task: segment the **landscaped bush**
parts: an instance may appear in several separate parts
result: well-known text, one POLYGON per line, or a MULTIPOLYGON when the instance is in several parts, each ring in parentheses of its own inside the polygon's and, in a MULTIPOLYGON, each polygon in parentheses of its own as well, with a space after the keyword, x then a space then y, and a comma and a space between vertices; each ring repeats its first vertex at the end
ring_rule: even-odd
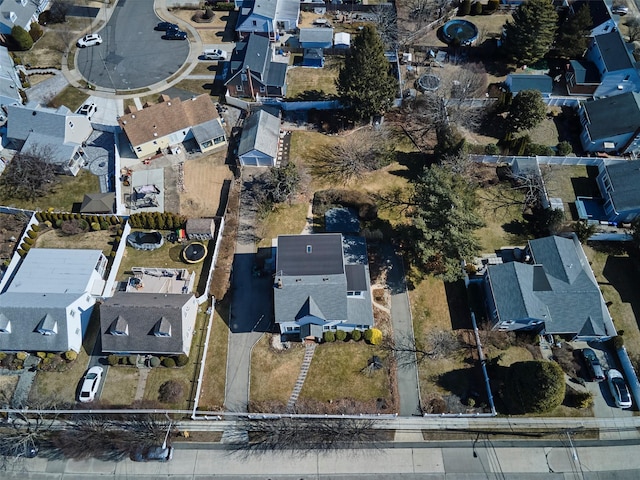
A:
POLYGON ((363 336, 366 342, 373 345, 378 345, 382 342, 383 338, 382 332, 379 329, 373 328, 372 329, 368 329, 364 332, 363 336))
POLYGON ((91 225, 91 230, 94 231, 99 231, 101 229, 100 224, 99 222, 92 222, 91 225))
POLYGON ((137 363, 137 356, 135 355, 130 355, 128 358, 128 363, 131 365, 135 366, 137 363))
POLYGON ((458 8, 458 16, 465 16, 470 14, 471 8, 471 4, 470 0, 462 0, 459 7, 458 8))
POLYGON ((43 31, 40 25, 36 22, 32 22, 30 28, 29 33, 33 41, 34 42, 35 42, 41 38, 43 34, 43 31))
POLYGON ((514 363, 508 368, 504 384, 503 398, 510 413, 546 413, 559 406, 562 402, 565 396, 566 387, 564 373, 562 369, 557 363, 548 361, 523 361, 514 363))
POLYGON ((163 366, 164 366, 168 368, 172 368, 176 366, 176 363, 174 359, 170 357, 165 357, 162 362, 163 366))
POLYGON ((150 366, 154 368, 160 366, 161 362, 159 358, 155 356, 153 356, 149 361, 150 366))
POLYGON ((102 230, 107 230, 109 227, 109 223, 103 220, 99 223, 101 231, 102 230))
POLYGON ((30 49, 33 45, 33 40, 27 31, 22 27, 16 24, 11 31, 11 36, 15 43, 15 48, 20 51, 26 51, 30 49))
POLYGON ((107 357, 107 362, 110 366, 114 366, 119 364, 119 357, 116 355, 112 354, 107 357))
POLYGON ((624 345, 624 339, 621 335, 617 335, 611 338, 611 343, 612 347, 616 350, 621 349, 624 345))
POLYGON ((33 231, 34 230, 29 230, 27 233, 28 238, 33 239, 35 239, 38 235, 38 233, 33 231))
POLYGON ((557 146, 557 154, 560 156, 565 156, 570 155, 573 151, 573 149, 571 143, 567 141, 561 141, 557 146))
POLYGON ((18 254, 21 258, 24 257, 26 255, 27 251, 22 248, 20 248, 16 250, 18 254))
POLYGON ((24 242, 27 245, 32 246, 34 243, 34 239, 29 237, 25 237, 24 242))
POLYGON ((474 15, 481 15, 483 11, 483 6, 481 2, 477 1, 478 2, 473 3, 471 10, 471 14, 474 15))
POLYGON ((32 231, 38 233, 40 229, 39 225, 35 224, 34 223, 31 227, 31 229, 32 231))
POLYGON ((498 8, 500 4, 500 0, 488 0, 488 2, 486 6, 486 12, 489 13, 495 12, 498 8))
POLYGON ((344 341, 346 340, 348 335, 346 331, 341 330, 337 330, 335 334, 335 339, 338 341, 344 341))
POLYGON ((184 384, 177 380, 168 380, 161 385, 159 389, 159 394, 158 398, 161 402, 166 403, 175 403, 181 401, 183 397, 184 393, 184 384))
POLYGON ((323 334, 323 341, 328 343, 330 342, 334 342, 336 338, 334 332, 330 331, 325 331, 323 334))
POLYGON ((499 155, 500 153, 500 149, 497 144, 493 143, 491 143, 485 146, 485 154, 488 155, 499 155))
POLYGON ((575 408, 583 409, 588 408, 592 406, 594 401, 592 393, 588 391, 578 391, 571 389, 567 393, 565 402, 571 406, 575 408))
POLYGON ((19 360, 24 361, 28 356, 29 355, 25 352, 17 352, 16 354, 16 358, 19 360))
POLYGON ((66 235, 74 235, 86 232, 88 230, 89 226, 88 222, 83 219, 65 219, 60 226, 62 232, 66 235))
POLYGON ((70 350, 70 351, 65 352, 64 357, 67 362, 71 362, 76 360, 77 358, 77 353, 74 351, 70 350))
POLYGON ((214 9, 218 11, 232 11, 236 8, 234 2, 218 2, 214 4, 214 9))
POLYGON ((356 342, 361 340, 362 338, 362 332, 359 330, 353 330, 350 335, 352 340, 356 341, 356 342))
POLYGON ((38 352, 37 351, 36 356, 41 359, 45 359, 46 357, 46 353, 44 352, 38 352))
POLYGON ((184 354, 181 354, 177 356, 175 360, 176 364, 178 367, 182 367, 188 364, 189 360, 189 359, 188 355, 184 354))
POLYGON ((129 217, 129 222, 132 228, 157 229, 170 229, 168 230, 183 228, 186 224, 186 217, 170 212, 144 212, 140 213, 135 213, 129 217))

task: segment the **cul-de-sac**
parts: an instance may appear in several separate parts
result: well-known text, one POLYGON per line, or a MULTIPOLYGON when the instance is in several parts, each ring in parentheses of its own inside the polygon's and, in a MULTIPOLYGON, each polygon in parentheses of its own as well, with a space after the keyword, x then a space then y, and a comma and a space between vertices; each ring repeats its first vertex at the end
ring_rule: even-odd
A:
POLYGON ((640 299, 640 2, 627 0, 0 0, 0 478, 281 479, 635 479, 640 472, 640 299))

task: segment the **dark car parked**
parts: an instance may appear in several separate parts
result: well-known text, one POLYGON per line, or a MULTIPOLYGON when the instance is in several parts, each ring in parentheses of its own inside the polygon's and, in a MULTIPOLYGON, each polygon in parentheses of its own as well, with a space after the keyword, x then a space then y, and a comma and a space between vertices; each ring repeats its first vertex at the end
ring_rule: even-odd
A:
POLYGON ((595 353, 592 349, 588 348, 583 348, 581 352, 582 357, 587 369, 590 381, 603 381, 605 378, 604 372, 600 363, 595 353))
POLYGON ((140 446, 133 451, 130 456, 132 461, 141 462, 157 461, 160 462, 167 462, 171 460, 173 455, 173 447, 151 446, 140 446))
POLYGON ((186 40, 187 36, 186 32, 178 30, 167 30, 166 33, 160 38, 167 40, 186 40))
POLYGON ((178 25, 168 22, 159 22, 154 28, 154 30, 158 31, 162 31, 177 30, 179 29, 178 25))

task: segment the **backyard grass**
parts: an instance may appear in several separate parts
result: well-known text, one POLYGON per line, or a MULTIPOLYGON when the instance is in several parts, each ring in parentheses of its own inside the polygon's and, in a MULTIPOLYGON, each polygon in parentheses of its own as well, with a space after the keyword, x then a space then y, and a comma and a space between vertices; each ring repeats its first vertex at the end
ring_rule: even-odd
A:
POLYGON ((99 181, 96 176, 82 169, 76 177, 61 175, 56 176, 56 182, 46 195, 37 198, 33 200, 24 200, 6 196, 0 195, 0 203, 3 205, 26 209, 38 209, 45 210, 52 207, 55 211, 72 212, 73 204, 82 201, 85 193, 95 192, 99 192, 99 181))
POLYGON ((104 230, 73 235, 64 235, 60 229, 52 229, 41 232, 38 236, 35 245, 38 248, 53 248, 76 249, 100 249, 106 257, 112 249, 116 234, 115 232, 104 230))
POLYGON ((325 95, 336 95, 337 93, 335 82, 338 76, 339 70, 344 61, 344 57, 334 56, 329 56, 325 58, 325 64, 323 68, 299 67, 289 68, 287 72, 287 98, 295 98, 306 92, 322 93, 325 95))
POLYGON ((513 205, 501 207, 498 199, 501 193, 511 188, 510 184, 502 182, 496 185, 487 186, 477 191, 478 208, 477 212, 484 221, 486 226, 474 232, 480 242, 482 253, 491 253, 505 246, 516 245, 523 245, 529 237, 523 227, 522 207, 518 205, 513 205))
POLYGON ((522 135, 529 135, 532 143, 539 144, 552 147, 555 146, 559 143, 559 134, 555 122, 550 118, 546 118, 532 130, 523 131, 522 135))
MULTIPOLYGON (((275 402, 285 406, 292 392, 302 364, 305 350, 302 344, 292 343, 291 348, 281 351, 276 351, 270 347, 270 335, 264 335, 253 348, 251 358, 250 399, 250 403, 275 402)), ((306 381, 309 381, 311 374, 310 370, 306 381)))
POLYGON ((277 206, 276 209, 268 213, 261 221, 257 229, 256 233, 261 239, 257 247, 270 247, 273 238, 275 238, 279 235, 290 234, 300 234, 305 226, 309 203, 305 202, 303 203, 295 203, 277 206))
POLYGON ((588 168, 585 166, 561 166, 553 165, 548 167, 542 166, 541 170, 545 179, 545 186, 550 197, 558 197, 562 199, 565 211, 565 220, 571 220, 572 206, 575 202, 576 196, 591 196, 591 188, 588 186, 593 182, 589 179, 588 168))
POLYGON ((133 366, 114 366, 109 368, 105 379, 102 393, 100 399, 101 403, 108 405, 119 406, 130 406, 134 401, 140 373, 139 369, 133 366))
MULTIPOLYGON (((201 410, 221 410, 224 403, 225 394, 226 372, 226 366, 228 347, 229 328, 217 310, 214 316, 208 351, 206 361, 206 366, 199 404, 201 410)), ((222 314, 226 316, 229 312, 223 311, 222 314)))
POLYGON ((50 101, 48 107, 57 108, 64 105, 72 111, 76 111, 86 100, 90 96, 81 90, 75 87, 68 85, 57 95, 50 101))

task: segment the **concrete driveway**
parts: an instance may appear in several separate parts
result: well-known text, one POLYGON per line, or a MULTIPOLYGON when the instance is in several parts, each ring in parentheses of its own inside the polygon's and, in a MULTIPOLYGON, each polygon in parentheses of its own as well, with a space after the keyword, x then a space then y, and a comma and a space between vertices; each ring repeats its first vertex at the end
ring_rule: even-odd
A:
POLYGON ((154 27, 160 20, 154 12, 154 0, 119 0, 112 15, 104 28, 98 32, 104 41, 101 45, 78 49, 76 57, 77 67, 81 74, 89 83, 105 88, 120 90, 135 89, 151 85, 163 80, 177 72, 188 58, 189 52, 189 41, 170 41, 161 39, 163 32, 154 31, 154 27))

